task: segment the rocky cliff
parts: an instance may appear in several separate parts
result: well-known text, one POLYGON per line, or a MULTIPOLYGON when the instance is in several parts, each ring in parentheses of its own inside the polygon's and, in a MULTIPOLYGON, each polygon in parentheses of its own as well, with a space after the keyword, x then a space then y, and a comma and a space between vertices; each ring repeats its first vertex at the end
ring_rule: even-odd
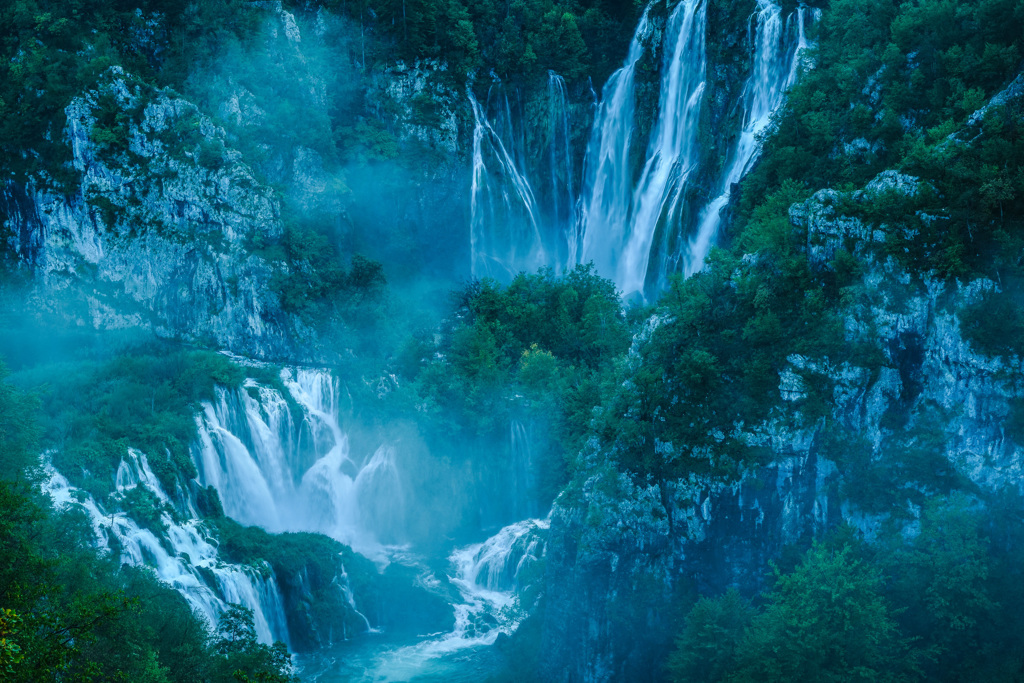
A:
POLYGON ((259 357, 282 355, 293 339, 277 298, 266 286, 282 267, 254 253, 252 244, 281 237, 280 202, 271 190, 257 181, 239 153, 225 146, 225 133, 191 103, 165 92, 145 93, 123 71, 114 68, 102 87, 75 100, 67 109, 67 140, 73 152, 72 164, 81 179, 71 191, 7 183, 2 194, 12 249, 34 273, 40 305, 62 309, 80 323, 102 329, 146 325, 164 336, 203 341, 259 357), (112 115, 117 122, 105 129, 102 117, 112 115))
MULTIPOLYGON (((745 438, 770 448, 770 463, 726 478, 697 476, 660 483, 636 479, 616 464, 615 453, 594 439, 584 457, 585 469, 555 502, 548 545, 544 628, 546 676, 552 680, 583 681, 657 679, 680 616, 671 610, 682 595, 716 594, 733 585, 751 593, 763 587, 770 561, 846 523, 870 540, 884 524, 894 524, 912 535, 925 495, 957 489, 973 492, 982 500, 1003 490, 1021 491, 1023 450, 1008 433, 1006 424, 1020 395, 1020 358, 983 356, 965 338, 958 314, 998 287, 988 279, 959 282, 912 275, 895 257, 883 253, 889 230, 856 217, 856 208, 895 194, 911 196, 920 190, 916 179, 889 171, 853 194, 824 190, 790 209, 791 229, 806 236, 805 253, 814 269, 834 268, 839 251, 856 261, 861 275, 843 312, 846 344, 868 344, 877 352, 875 363, 857 365, 791 355, 778 383, 782 410, 764 424, 744 428, 745 438), (828 414, 809 422, 799 416, 816 378, 826 380, 825 402, 828 414)), ((634 339, 634 358, 648 341, 649 332, 634 339)), ((647 326, 672 325, 674 320, 656 318, 647 326)))

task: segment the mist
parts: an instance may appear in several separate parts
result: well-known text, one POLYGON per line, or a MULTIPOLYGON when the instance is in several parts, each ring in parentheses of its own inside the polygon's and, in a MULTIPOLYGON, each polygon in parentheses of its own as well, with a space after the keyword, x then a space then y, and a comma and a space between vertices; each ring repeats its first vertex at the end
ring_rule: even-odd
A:
POLYGON ((1024 149, 1023 16, 1012 2, 777 2, 421 1, 224 2, 149 0, 117 5, 39 0, 1 9, 0 115, 0 555, 0 671, 12 680, 267 681, 491 681, 1016 680, 1021 670, 1022 495, 1024 149))

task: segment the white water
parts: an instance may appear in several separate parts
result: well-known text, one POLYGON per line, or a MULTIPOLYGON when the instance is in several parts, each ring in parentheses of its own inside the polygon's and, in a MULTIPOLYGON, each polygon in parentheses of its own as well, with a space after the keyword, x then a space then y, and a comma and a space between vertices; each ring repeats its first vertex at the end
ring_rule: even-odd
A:
POLYGON ((474 116, 473 170, 471 202, 471 231, 472 275, 478 278, 488 276, 507 281, 522 271, 533 272, 551 260, 542 238, 539 212, 533 190, 522 166, 522 155, 517 153, 519 146, 515 136, 510 106, 506 95, 499 95, 498 120, 493 126, 485 110, 470 91, 468 95, 474 116))
POLYGON ((576 197, 572 156, 569 99, 566 83, 562 77, 553 71, 549 71, 548 90, 550 128, 549 134, 550 190, 550 221, 553 227, 549 240, 549 248, 554 251, 554 267, 560 270, 565 264, 574 262, 567 252, 574 241, 573 236, 576 220, 575 211, 576 197))
POLYGON ((744 120, 736 145, 731 151, 719 187, 718 195, 701 211, 698 230, 689 242, 683 261, 683 273, 688 277, 702 268, 706 257, 717 236, 722 217, 722 211, 729 203, 732 188, 749 171, 761 150, 760 135, 767 129, 772 115, 784 101, 785 92, 795 81, 799 72, 800 52, 807 47, 804 30, 804 8, 799 8, 796 14, 796 39, 789 38, 793 31, 784 26, 780 8, 767 0, 758 0, 759 7, 756 14, 755 55, 752 72, 746 83, 743 96, 744 120))
POLYGON ((627 228, 632 190, 629 162, 634 124, 635 98, 635 73, 651 31, 648 8, 643 14, 632 40, 625 64, 610 77, 603 90, 602 100, 595 119, 585 159, 579 225, 573 244, 579 247, 570 249, 570 256, 580 263, 594 262, 598 273, 608 277, 616 273, 621 253, 628 238, 627 228))
POLYGON ((638 25, 623 66, 611 75, 603 90, 585 155, 579 200, 574 199, 567 88, 558 74, 549 73, 549 89, 551 198, 541 211, 526 172, 522 136, 517 134, 507 96, 500 94, 484 108, 469 94, 475 118, 472 223, 473 276, 493 276, 506 281, 517 273, 548 266, 560 271, 577 263, 593 262, 598 273, 613 280, 624 295, 652 296, 666 285, 668 276, 678 271, 688 276, 699 270, 718 236, 724 209, 729 203, 733 186, 751 169, 760 152, 760 137, 799 74, 805 44, 803 8, 783 20, 781 9, 769 0, 760 0, 751 21, 752 69, 742 93, 743 123, 726 156, 724 168, 708 199, 693 205, 694 181, 703 161, 698 128, 706 86, 706 0, 684 0, 675 6, 665 25, 657 117, 647 144, 640 176, 634 183, 636 76, 654 29, 646 9, 638 25))
MULTIPOLYGON (((58 508, 76 506, 86 511, 95 532, 97 548, 110 552, 114 546, 119 549, 121 562, 130 565, 151 567, 159 580, 178 591, 198 613, 203 615, 214 629, 229 604, 241 604, 253 611, 256 632, 261 643, 288 642, 287 624, 282 600, 272 570, 265 565, 259 569, 220 562, 201 522, 194 519, 178 524, 165 510, 162 520, 167 530, 163 541, 148 529, 141 527, 123 512, 106 512, 90 496, 75 488, 51 466, 46 465, 43 489, 58 508), (216 585, 210 586, 204 578, 204 573, 214 578, 216 585)), ((117 470, 115 501, 139 485, 148 490, 163 504, 170 500, 151 471, 146 455, 130 449, 117 470)))
POLYGON ((499 635, 513 633, 523 615, 515 610, 516 592, 527 578, 524 572, 544 555, 544 533, 549 527, 548 520, 526 520, 506 527, 484 542, 457 549, 448 557, 453 574, 449 578, 458 591, 461 601, 455 605, 455 626, 451 632, 432 636, 412 645, 376 652, 370 660, 362 664, 360 674, 353 680, 368 681, 406 681, 427 673, 435 667, 443 670, 446 658, 494 644, 499 635))
MULTIPOLYGON (((629 237, 616 270, 615 280, 625 294, 644 292, 653 245, 659 229, 662 233, 663 251, 667 251, 673 237, 672 232, 679 221, 686 182, 699 162, 698 129, 701 104, 705 88, 706 53, 705 46, 706 0, 686 0, 677 6, 670 17, 666 32, 666 46, 672 45, 672 50, 666 49, 663 63, 659 113, 647 154, 647 161, 634 195, 629 237)), ((663 255, 655 266, 663 270, 665 263, 663 255)))
POLYGON ((203 405, 203 414, 197 419, 200 438, 193 455, 198 467, 201 484, 216 487, 226 514, 244 524, 261 526, 271 532, 304 531, 323 533, 353 547, 364 555, 380 559, 385 555, 385 544, 401 542, 405 527, 404 496, 394 448, 386 443, 364 462, 354 461, 346 435, 339 424, 339 385, 327 370, 283 370, 281 379, 301 414, 294 415, 286 398, 273 388, 250 384, 244 392, 219 390, 217 402, 203 405))
POLYGON ((781 9, 767 0, 760 0, 752 21, 753 64, 743 91, 743 122, 713 195, 706 205, 687 208, 687 185, 702 162, 698 135, 701 108, 706 86, 706 0, 684 0, 675 7, 666 25, 658 114, 648 145, 642 172, 634 186, 630 165, 635 99, 635 70, 651 30, 647 11, 640 21, 624 66, 607 81, 587 152, 577 231, 580 249, 569 254, 579 262, 593 261, 599 273, 614 280, 623 294, 651 295, 664 287, 669 275, 680 270, 687 276, 700 269, 707 254, 717 238, 724 208, 729 204, 731 189, 750 170, 760 151, 759 139, 799 73, 805 45, 803 8, 783 21, 781 9))

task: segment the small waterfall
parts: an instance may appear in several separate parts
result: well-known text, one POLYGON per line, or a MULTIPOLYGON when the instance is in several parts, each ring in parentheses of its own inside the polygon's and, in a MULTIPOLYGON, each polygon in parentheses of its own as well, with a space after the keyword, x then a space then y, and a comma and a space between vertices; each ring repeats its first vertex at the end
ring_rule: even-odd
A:
POLYGON ((301 415, 293 415, 288 402, 276 389, 249 383, 244 391, 218 391, 216 402, 205 404, 198 419, 199 441, 193 453, 202 485, 216 487, 226 514, 244 524, 261 526, 271 532, 306 531, 324 533, 368 555, 379 556, 383 551, 381 543, 401 543, 405 528, 404 496, 394 447, 384 443, 363 465, 352 459, 348 439, 339 423, 339 385, 327 370, 283 370, 281 380, 301 415))
POLYGON ((510 439, 511 461, 513 469, 513 494, 514 502, 518 516, 526 516, 533 514, 534 486, 532 450, 529 435, 525 425, 520 420, 512 420, 510 428, 510 439))
POLYGON ((517 590, 522 589, 523 571, 543 557, 545 533, 549 527, 548 520, 526 520, 504 528, 482 543, 455 550, 449 558, 454 575, 449 578, 459 591, 462 602, 455 604, 455 626, 451 632, 388 652, 363 671, 360 680, 373 681, 401 681, 417 679, 428 667, 430 661, 470 648, 493 645, 501 634, 511 634, 517 627, 521 617, 512 612, 517 590))
MULTIPOLYGON (((372 627, 368 619, 357 607, 353 591, 352 591, 347 572, 342 564, 341 573, 335 582, 349 606, 357 617, 359 617, 365 629, 360 633, 375 633, 380 631, 372 627)), ((346 633, 342 635, 347 639, 350 635, 346 633)))
POLYGON ((604 87, 601 102, 596 115, 584 163, 584 177, 577 233, 570 246, 570 256, 573 262, 593 262, 598 273, 608 277, 616 272, 620 256, 628 238, 627 228, 629 217, 632 188, 629 159, 634 125, 635 95, 635 73, 651 31, 647 7, 634 34, 624 66, 614 72, 604 87))
MULTIPOLYGON (((43 489, 58 507, 79 506, 89 515, 99 549, 109 551, 113 546, 119 548, 121 563, 152 567, 160 580, 176 590, 214 627, 229 604, 241 604, 253 611, 257 636, 262 643, 288 642, 287 622, 281 596, 271 568, 266 565, 258 568, 233 565, 219 562, 216 547, 210 543, 201 522, 194 519, 179 524, 166 511, 161 515, 167 536, 162 540, 149 530, 141 527, 123 512, 105 512, 90 496, 75 488, 51 466, 46 465, 43 489), (216 585, 210 586, 203 574, 212 576, 216 585)), ((120 463, 117 473, 115 501, 137 486, 143 486, 165 504, 168 498, 153 474, 144 454, 130 449, 127 458, 120 463)))
POLYGON ((684 0, 671 14, 666 31, 666 46, 672 45, 671 51, 666 49, 663 65, 659 113, 647 154, 647 161, 634 194, 630 233, 617 268, 616 282, 624 293, 644 293, 652 256, 652 250, 658 231, 662 233, 662 257, 655 261, 658 281, 664 278, 667 261, 664 257, 671 249, 677 226, 681 220, 686 182, 699 161, 698 131, 701 103, 705 87, 706 52, 705 47, 706 0, 684 0))
POLYGON ((471 593, 476 593, 482 590, 494 593, 511 593, 520 587, 519 581, 523 569, 540 558, 543 550, 543 539, 538 532, 548 529, 549 523, 545 520, 526 520, 505 527, 484 542, 459 549, 452 554, 451 561, 456 570, 455 580, 459 586, 471 593))
POLYGON ((468 95, 474 116, 473 168, 471 202, 471 229, 472 275, 477 278, 488 276, 507 281, 522 271, 532 272, 549 262, 550 258, 541 233, 540 218, 535 196, 524 170, 512 122, 511 108, 506 95, 499 96, 498 119, 493 127, 486 113, 470 91, 468 95))
POLYGON ((401 541, 406 516, 402 483, 396 465, 396 451, 392 446, 385 444, 380 446, 369 461, 359 472, 355 480, 355 494, 360 523, 366 528, 373 528, 379 540, 386 543, 397 543, 401 541))
POLYGON ((549 149, 551 180, 551 220, 558 238, 556 244, 552 244, 553 248, 560 248, 562 253, 555 254, 556 263, 552 264, 559 270, 568 263, 574 263, 574 255, 566 254, 566 246, 574 242, 572 232, 575 228, 575 212, 576 198, 571 147, 571 136, 569 102, 566 84, 563 78, 553 71, 549 71, 548 88, 550 135, 549 149))
POLYGON ((772 115, 783 102, 786 90, 796 81, 800 67, 800 53, 807 46, 804 31, 804 7, 796 11, 796 39, 790 39, 789 21, 784 31, 780 7, 767 0, 758 0, 759 7, 756 16, 754 67, 743 91, 744 122, 735 146, 731 151, 725 167, 718 194, 701 212, 698 229, 687 246, 683 264, 684 274, 688 277, 702 268, 704 261, 717 235, 721 222, 721 213, 729 202, 732 189, 750 169, 760 152, 760 136, 768 126, 772 115))

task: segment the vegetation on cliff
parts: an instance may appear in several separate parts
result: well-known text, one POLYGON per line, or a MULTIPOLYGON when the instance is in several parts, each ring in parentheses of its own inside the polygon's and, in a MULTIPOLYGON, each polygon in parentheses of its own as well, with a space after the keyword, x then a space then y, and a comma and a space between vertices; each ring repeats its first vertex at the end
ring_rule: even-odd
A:
POLYGON ((156 579, 151 569, 122 566, 116 557, 98 552, 89 541, 94 537, 89 522, 81 513, 54 510, 38 488, 37 460, 39 448, 38 402, 0 377, 0 604, 0 679, 11 682, 56 680, 103 681, 130 680, 142 683, 269 681, 292 681, 290 661, 282 645, 271 647, 257 643, 251 615, 238 608, 222 621, 219 632, 212 634, 179 593, 156 579))

